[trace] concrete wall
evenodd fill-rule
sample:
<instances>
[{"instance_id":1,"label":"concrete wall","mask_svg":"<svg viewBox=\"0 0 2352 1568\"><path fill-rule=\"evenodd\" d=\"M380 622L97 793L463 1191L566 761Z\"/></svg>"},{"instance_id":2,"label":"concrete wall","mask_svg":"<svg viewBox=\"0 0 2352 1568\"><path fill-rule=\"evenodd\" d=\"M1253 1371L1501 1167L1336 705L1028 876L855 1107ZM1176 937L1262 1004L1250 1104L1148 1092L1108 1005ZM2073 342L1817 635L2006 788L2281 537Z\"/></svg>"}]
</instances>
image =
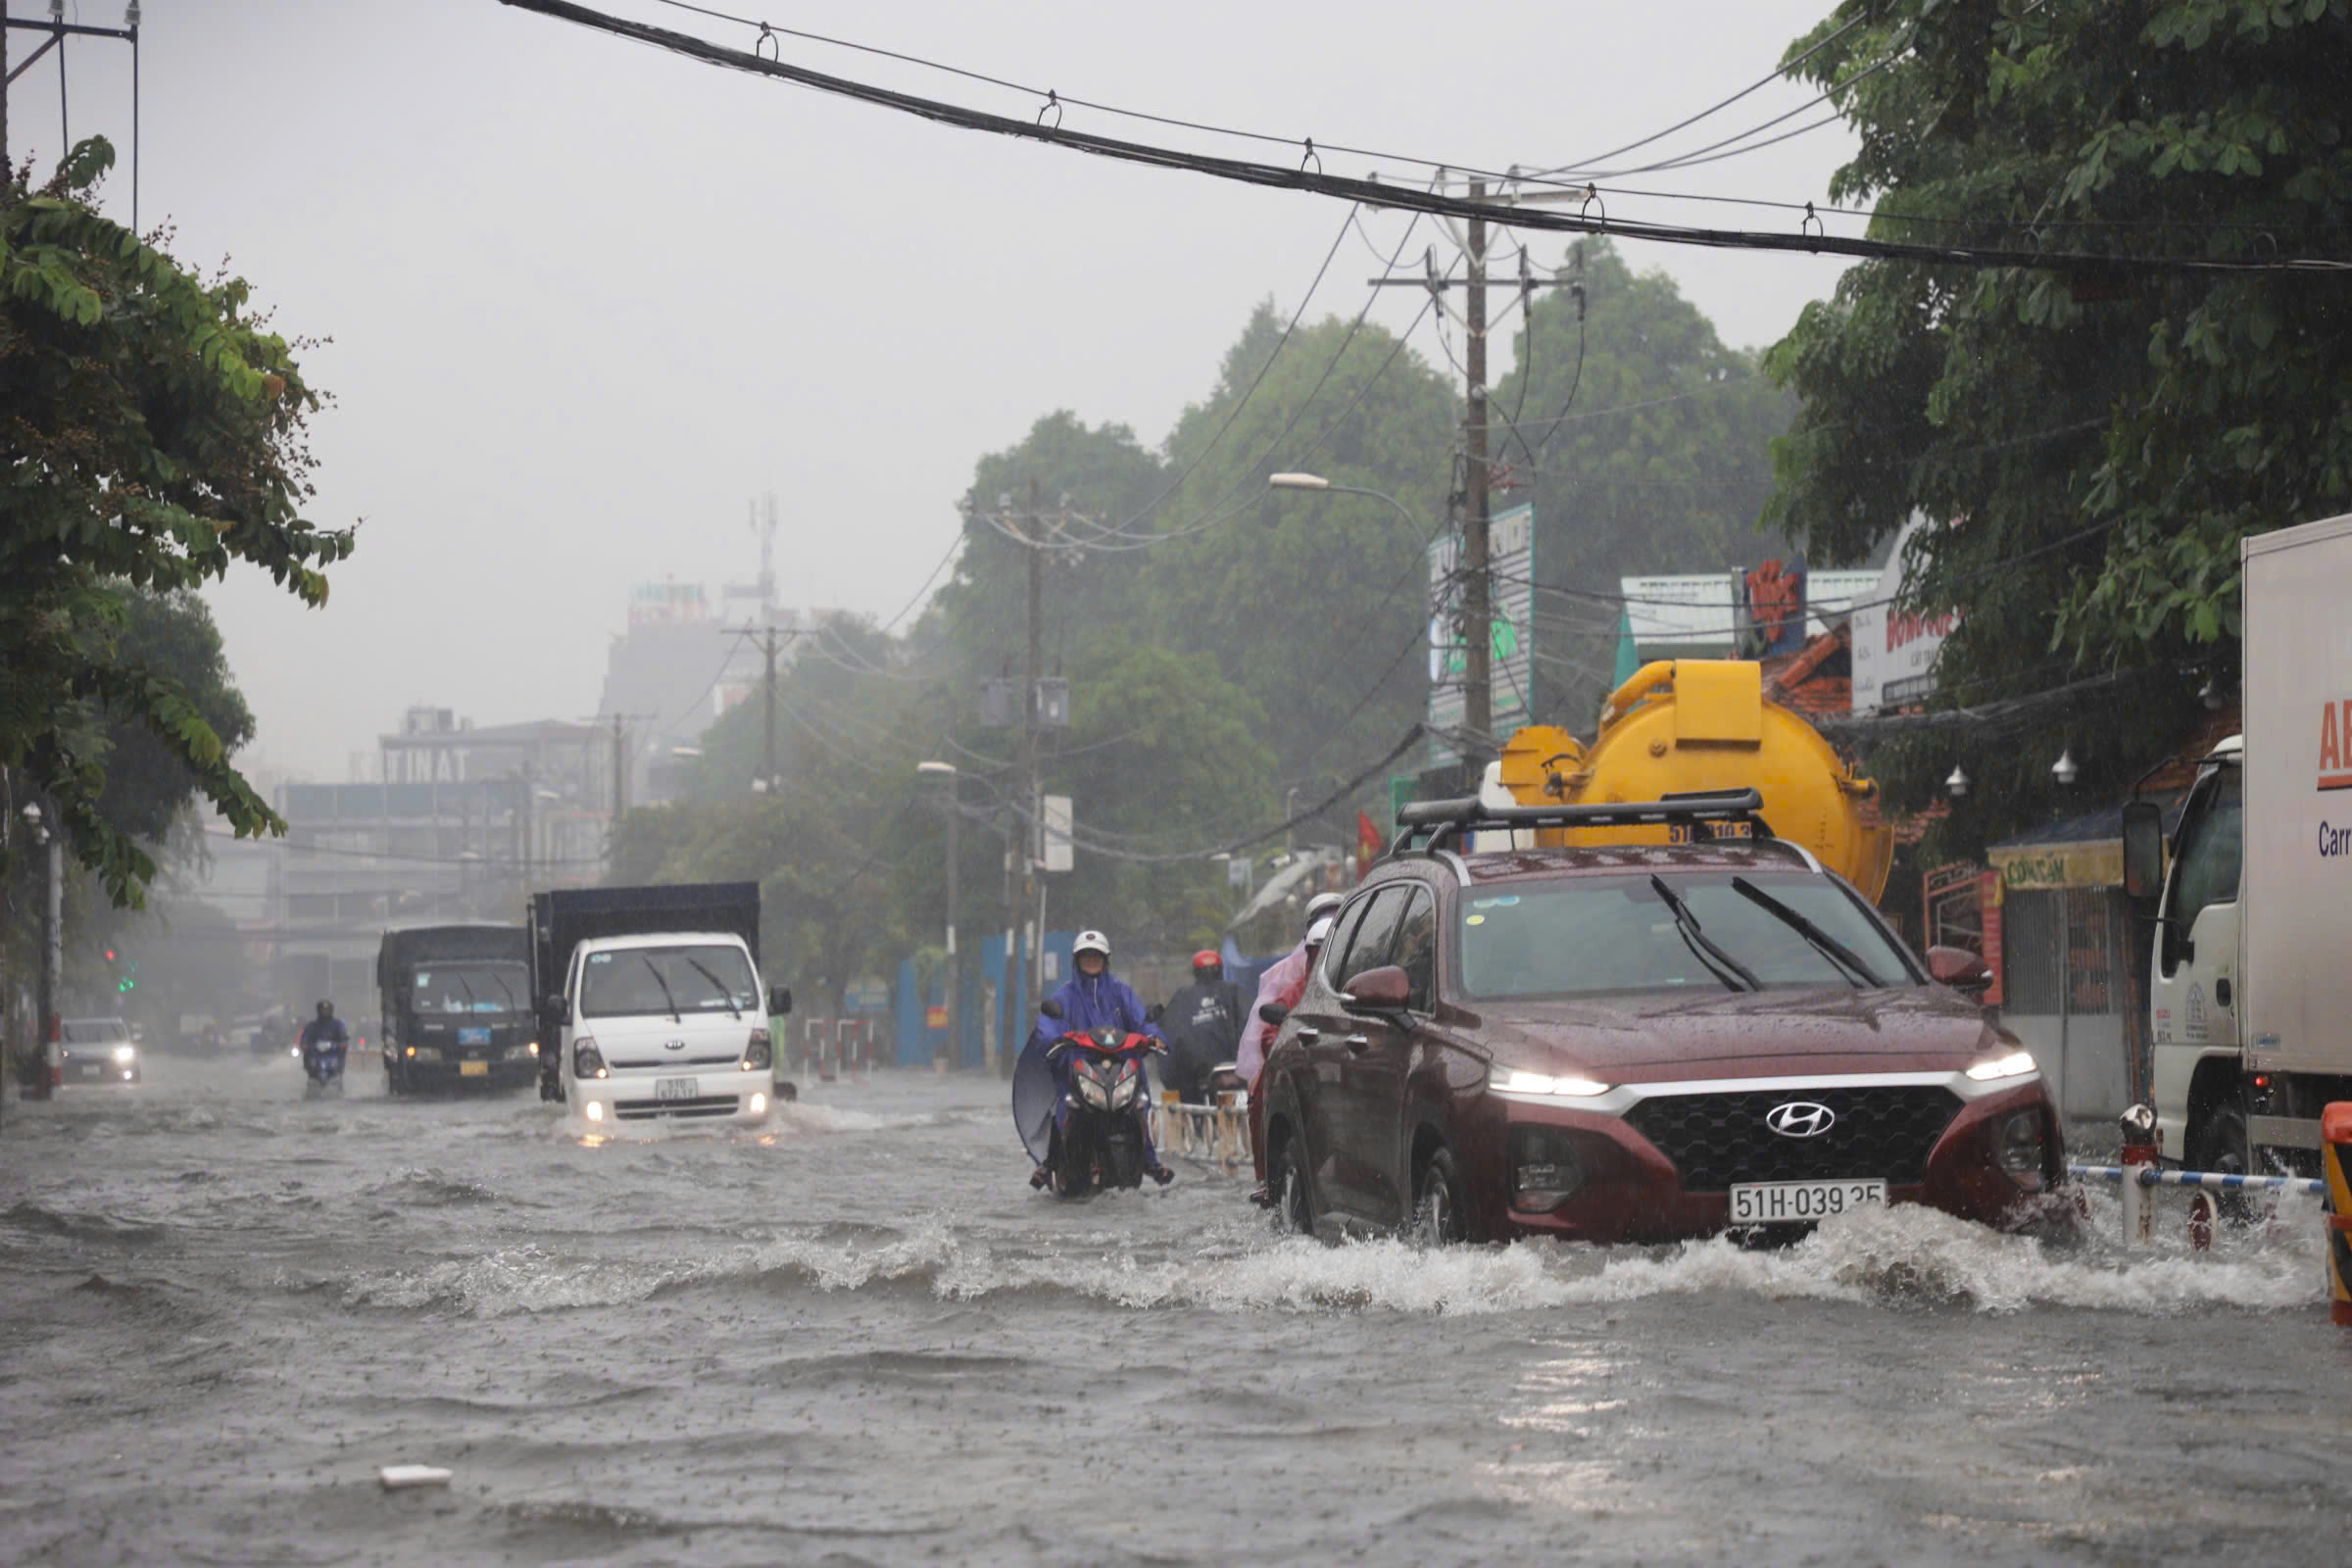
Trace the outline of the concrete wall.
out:
<instances>
[{"instance_id":1,"label":"concrete wall","mask_svg":"<svg viewBox=\"0 0 2352 1568\"><path fill-rule=\"evenodd\" d=\"M2058 1016L2003 1012L2002 1019L2035 1056L2064 1114L2070 1117L2113 1117L2129 1104L2124 1017L2118 1014L2074 1015L2062 1021Z\"/></svg>"}]
</instances>

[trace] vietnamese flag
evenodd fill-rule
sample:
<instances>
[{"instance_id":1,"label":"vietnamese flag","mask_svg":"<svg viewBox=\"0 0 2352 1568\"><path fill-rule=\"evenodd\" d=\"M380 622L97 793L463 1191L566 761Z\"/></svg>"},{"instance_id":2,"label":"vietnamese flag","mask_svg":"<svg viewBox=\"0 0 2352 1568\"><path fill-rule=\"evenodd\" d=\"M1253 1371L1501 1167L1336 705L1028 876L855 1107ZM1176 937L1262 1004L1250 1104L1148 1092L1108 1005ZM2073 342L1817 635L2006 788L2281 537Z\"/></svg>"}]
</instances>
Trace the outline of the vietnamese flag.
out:
<instances>
[{"instance_id":1,"label":"vietnamese flag","mask_svg":"<svg viewBox=\"0 0 2352 1568\"><path fill-rule=\"evenodd\" d=\"M1368 813L1359 808L1356 830L1356 851L1357 872L1359 880L1386 848L1384 838Z\"/></svg>"}]
</instances>

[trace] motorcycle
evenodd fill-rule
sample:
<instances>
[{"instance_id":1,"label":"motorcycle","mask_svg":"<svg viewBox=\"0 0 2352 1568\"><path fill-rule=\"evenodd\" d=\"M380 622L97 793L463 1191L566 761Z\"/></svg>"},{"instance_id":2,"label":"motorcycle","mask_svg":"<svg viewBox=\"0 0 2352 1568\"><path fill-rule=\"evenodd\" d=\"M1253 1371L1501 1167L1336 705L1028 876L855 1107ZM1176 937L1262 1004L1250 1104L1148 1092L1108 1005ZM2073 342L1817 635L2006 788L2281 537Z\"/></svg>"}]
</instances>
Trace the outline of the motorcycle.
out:
<instances>
[{"instance_id":1,"label":"motorcycle","mask_svg":"<svg viewBox=\"0 0 2352 1568\"><path fill-rule=\"evenodd\" d=\"M1013 1085L1014 1112L1025 1143L1054 1193L1071 1200L1101 1190L1140 1188L1145 1174L1146 1123L1152 1096L1146 1061L1165 1047L1151 1036L1106 1027L1095 1031L1074 1030L1023 1054ZM1064 1015L1058 1004L1049 999L1041 1007L1042 1014L1056 1021Z\"/></svg>"},{"instance_id":2,"label":"motorcycle","mask_svg":"<svg viewBox=\"0 0 2352 1568\"><path fill-rule=\"evenodd\" d=\"M297 1054L301 1055L306 1076L305 1100L315 1100L331 1096L339 1099L343 1096L346 1050L342 1045L330 1043L307 1049L297 1046Z\"/></svg>"}]
</instances>

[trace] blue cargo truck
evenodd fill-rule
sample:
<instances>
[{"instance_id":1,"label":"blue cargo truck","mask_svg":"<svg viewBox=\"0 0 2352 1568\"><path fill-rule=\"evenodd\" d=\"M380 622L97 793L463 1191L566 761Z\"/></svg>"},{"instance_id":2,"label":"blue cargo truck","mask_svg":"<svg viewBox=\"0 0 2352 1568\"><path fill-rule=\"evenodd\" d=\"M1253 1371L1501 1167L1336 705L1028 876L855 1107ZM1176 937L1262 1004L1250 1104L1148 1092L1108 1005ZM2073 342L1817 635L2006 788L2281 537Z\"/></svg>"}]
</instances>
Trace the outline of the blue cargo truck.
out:
<instances>
[{"instance_id":1,"label":"blue cargo truck","mask_svg":"<svg viewBox=\"0 0 2352 1568\"><path fill-rule=\"evenodd\" d=\"M437 925L386 931L379 949L376 970L381 1011L381 1046L388 1092L397 1095L451 1088L521 1088L537 1081L539 1045L531 1003L528 935L522 927L481 923Z\"/></svg>"}]
</instances>

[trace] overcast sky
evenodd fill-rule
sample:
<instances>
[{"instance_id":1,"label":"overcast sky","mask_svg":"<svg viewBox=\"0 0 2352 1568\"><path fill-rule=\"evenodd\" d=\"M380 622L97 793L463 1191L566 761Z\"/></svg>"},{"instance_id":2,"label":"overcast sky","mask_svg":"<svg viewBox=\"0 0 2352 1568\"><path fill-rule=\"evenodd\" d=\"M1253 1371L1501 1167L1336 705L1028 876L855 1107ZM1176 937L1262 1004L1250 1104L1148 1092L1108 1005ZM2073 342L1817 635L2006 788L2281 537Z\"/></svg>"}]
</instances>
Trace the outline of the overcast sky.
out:
<instances>
[{"instance_id":1,"label":"overcast sky","mask_svg":"<svg viewBox=\"0 0 2352 1568\"><path fill-rule=\"evenodd\" d=\"M785 602L895 614L951 546L974 462L1059 406L1160 442L1262 297L1294 309L1344 219L1345 205L988 136L707 66L485 0L145 0L141 220L175 224L174 254L206 268L227 256L287 332L330 338L303 362L337 403L317 423L320 524L366 521L324 612L309 612L252 571L212 593L235 674L261 720L249 762L332 780L413 703L452 708L481 723L591 714L633 582L749 579L757 565L746 502L777 492ZM1142 3L796 4L775 21L1095 100L1198 121L1487 168L1571 164L1660 129L1763 77L1830 0L1485 5L1447 14L1398 0ZM1837 278L1829 260L1630 245L1635 266L1664 268L1738 346L1768 344ZM1637 189L1819 201L1852 138L1836 124L1732 160L1621 181ZM107 204L128 217L128 50L92 39L70 51L72 134L110 134L126 154ZM783 40L790 61L1008 114L1035 114L1033 98L803 40ZM11 153L52 164L60 142L56 73L45 59L10 91ZM1812 92L1782 80L1641 155L1687 153L1797 108ZM1794 229L1793 214L1620 197L1617 216ZM1070 125L1276 162L1296 153L1071 111ZM749 48L752 32L649 0L612 0L602 9ZM1312 309L1350 316L1364 300L1373 258L1351 238ZM1387 290L1374 318L1400 327L1419 306L1413 290ZM73 0L69 20L118 25L117 0ZM1393 245L1406 219L1372 214L1371 236ZM1370 159L1328 154L1330 172L1366 173ZM1556 262L1566 238L1535 236L1538 259Z\"/></svg>"}]
</instances>

